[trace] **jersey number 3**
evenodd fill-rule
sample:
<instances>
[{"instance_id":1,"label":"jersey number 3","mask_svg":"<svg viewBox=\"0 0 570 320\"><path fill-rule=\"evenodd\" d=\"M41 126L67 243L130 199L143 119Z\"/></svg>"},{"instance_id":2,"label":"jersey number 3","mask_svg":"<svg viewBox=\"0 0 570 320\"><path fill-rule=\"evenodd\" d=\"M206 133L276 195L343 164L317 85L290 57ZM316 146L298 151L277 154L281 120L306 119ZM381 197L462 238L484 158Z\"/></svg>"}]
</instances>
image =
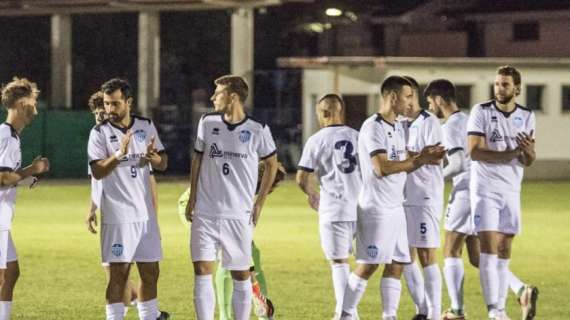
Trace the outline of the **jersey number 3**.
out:
<instances>
[{"instance_id":1,"label":"jersey number 3","mask_svg":"<svg viewBox=\"0 0 570 320\"><path fill-rule=\"evenodd\" d=\"M355 169L357 165L357 159L355 154L353 154L354 148L353 144L347 140L342 140L337 142L336 142L334 146L335 150L340 150L344 147L343 161L339 164L337 164L337 168L342 172L346 174L352 173Z\"/></svg>"}]
</instances>

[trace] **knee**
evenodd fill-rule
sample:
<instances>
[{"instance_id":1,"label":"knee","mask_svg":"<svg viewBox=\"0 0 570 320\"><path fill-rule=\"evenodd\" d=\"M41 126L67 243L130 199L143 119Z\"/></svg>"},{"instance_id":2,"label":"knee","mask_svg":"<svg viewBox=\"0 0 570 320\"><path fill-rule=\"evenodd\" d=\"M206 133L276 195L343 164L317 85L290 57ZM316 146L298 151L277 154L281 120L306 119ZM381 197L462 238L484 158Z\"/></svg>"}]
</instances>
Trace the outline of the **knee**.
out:
<instances>
[{"instance_id":1,"label":"knee","mask_svg":"<svg viewBox=\"0 0 570 320\"><path fill-rule=\"evenodd\" d=\"M198 261L193 263L194 269L194 274L198 276L206 275L210 275L213 274L213 262Z\"/></svg>"},{"instance_id":2,"label":"knee","mask_svg":"<svg viewBox=\"0 0 570 320\"><path fill-rule=\"evenodd\" d=\"M403 264L397 263L393 263L391 264L387 264L384 269L382 277L386 278L391 278L400 279L405 265Z\"/></svg>"},{"instance_id":3,"label":"knee","mask_svg":"<svg viewBox=\"0 0 570 320\"><path fill-rule=\"evenodd\" d=\"M366 280L370 278L378 268L378 264L363 264L361 265L357 265L359 266L355 269L354 273L361 278L366 279Z\"/></svg>"},{"instance_id":4,"label":"knee","mask_svg":"<svg viewBox=\"0 0 570 320\"><path fill-rule=\"evenodd\" d=\"M435 249L418 249L418 259L422 267L426 267L436 263L436 260Z\"/></svg>"},{"instance_id":5,"label":"knee","mask_svg":"<svg viewBox=\"0 0 570 320\"><path fill-rule=\"evenodd\" d=\"M235 271L231 271L231 275L234 280L239 281L244 281L249 279L250 278L250 274L249 270L237 271L233 270Z\"/></svg>"},{"instance_id":6,"label":"knee","mask_svg":"<svg viewBox=\"0 0 570 320\"><path fill-rule=\"evenodd\" d=\"M160 271L157 263L156 266L152 266L148 268L147 269L146 267L144 271L139 270L140 274L141 280L145 285L154 284L158 282Z\"/></svg>"}]
</instances>

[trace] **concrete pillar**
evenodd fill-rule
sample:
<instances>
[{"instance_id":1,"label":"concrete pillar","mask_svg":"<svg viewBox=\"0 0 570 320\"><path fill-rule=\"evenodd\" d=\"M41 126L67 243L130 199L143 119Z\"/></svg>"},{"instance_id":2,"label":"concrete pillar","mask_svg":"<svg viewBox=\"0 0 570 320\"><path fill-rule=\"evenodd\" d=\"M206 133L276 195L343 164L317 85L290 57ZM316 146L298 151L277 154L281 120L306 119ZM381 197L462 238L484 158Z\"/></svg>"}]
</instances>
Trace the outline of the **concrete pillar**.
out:
<instances>
[{"instance_id":1,"label":"concrete pillar","mask_svg":"<svg viewBox=\"0 0 570 320\"><path fill-rule=\"evenodd\" d=\"M231 72L232 74L244 77L248 83L250 90L246 105L250 105L253 100L254 78L254 9L250 8L238 8L233 11L231 19Z\"/></svg>"},{"instance_id":2,"label":"concrete pillar","mask_svg":"<svg viewBox=\"0 0 570 320\"><path fill-rule=\"evenodd\" d=\"M139 114L149 117L151 116L151 108L158 106L159 102L160 86L160 17L159 12L140 12L138 28L139 32L138 37L138 88L137 103Z\"/></svg>"},{"instance_id":3,"label":"concrete pillar","mask_svg":"<svg viewBox=\"0 0 570 320\"><path fill-rule=\"evenodd\" d=\"M62 107L71 108L72 104L72 88L71 41L72 37L71 30L71 19L70 15L61 14L51 15L51 92L50 103L52 107Z\"/></svg>"}]
</instances>

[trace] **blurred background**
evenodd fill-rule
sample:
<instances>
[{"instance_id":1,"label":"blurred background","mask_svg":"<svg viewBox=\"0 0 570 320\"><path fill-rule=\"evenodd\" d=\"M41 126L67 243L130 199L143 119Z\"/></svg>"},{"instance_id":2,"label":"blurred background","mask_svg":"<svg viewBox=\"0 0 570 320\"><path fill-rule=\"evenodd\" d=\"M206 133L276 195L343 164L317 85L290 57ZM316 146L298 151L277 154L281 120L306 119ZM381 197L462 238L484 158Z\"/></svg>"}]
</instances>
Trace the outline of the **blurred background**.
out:
<instances>
[{"instance_id":1,"label":"blurred background","mask_svg":"<svg viewBox=\"0 0 570 320\"><path fill-rule=\"evenodd\" d=\"M246 76L253 89L248 104L248 114L270 125L279 149L279 158L289 170L294 170L304 141L318 129L314 113L314 104L321 95L332 92L342 94L347 103L349 125L358 129L365 118L376 110L380 101L379 85L385 77L394 74L412 75L423 86L435 78L447 78L456 84L459 96L458 103L467 112L472 105L493 98L492 85L497 67L510 63L522 72L523 86L518 102L535 110L537 117L537 163L527 170L527 178L570 179L570 58L570 2L558 0L527 1L445 0L321 0L0 0L0 83L7 83L13 76L26 77L38 83L41 91L39 117L23 134L24 164L40 153L50 158L52 165L51 178L75 178L87 176L86 146L90 129L94 123L87 106L88 97L105 81L113 77L127 78L135 88L136 113L153 119L170 158L167 175L188 175L195 126L200 115L210 110L214 79L228 73Z\"/></svg>"}]
</instances>

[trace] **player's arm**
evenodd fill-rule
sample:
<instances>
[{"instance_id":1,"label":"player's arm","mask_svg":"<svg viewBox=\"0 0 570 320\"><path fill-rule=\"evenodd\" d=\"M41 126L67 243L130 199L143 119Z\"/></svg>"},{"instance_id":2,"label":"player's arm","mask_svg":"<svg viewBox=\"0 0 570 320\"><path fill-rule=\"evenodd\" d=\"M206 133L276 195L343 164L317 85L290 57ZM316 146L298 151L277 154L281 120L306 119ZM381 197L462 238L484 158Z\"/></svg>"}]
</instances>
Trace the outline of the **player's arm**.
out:
<instances>
[{"instance_id":1,"label":"player's arm","mask_svg":"<svg viewBox=\"0 0 570 320\"><path fill-rule=\"evenodd\" d=\"M149 178L150 182L150 187L152 195L152 202L155 209L155 212L158 213L158 195L157 184L155 176L152 173Z\"/></svg>"},{"instance_id":2,"label":"player's arm","mask_svg":"<svg viewBox=\"0 0 570 320\"><path fill-rule=\"evenodd\" d=\"M132 131L129 131L122 139L120 147L117 152L111 156L105 159L97 160L91 162L90 164L92 176L96 179L99 180L105 177L111 173L118 165L120 163L120 159L124 157L128 153L128 148L132 135Z\"/></svg>"},{"instance_id":3,"label":"player's arm","mask_svg":"<svg viewBox=\"0 0 570 320\"><path fill-rule=\"evenodd\" d=\"M464 150L460 148L456 148L448 151L447 154L447 165L443 169L444 179L448 179L452 178L465 170L466 162Z\"/></svg>"},{"instance_id":4,"label":"player's arm","mask_svg":"<svg viewBox=\"0 0 570 320\"><path fill-rule=\"evenodd\" d=\"M85 222L89 231L94 234L98 233L97 232L95 228L97 225L97 216L96 214L97 206L91 199L90 202L90 206Z\"/></svg>"},{"instance_id":5,"label":"player's arm","mask_svg":"<svg viewBox=\"0 0 570 320\"><path fill-rule=\"evenodd\" d=\"M521 163L526 166L530 166L536 158L535 145L535 141L532 137L532 131L530 135L523 133L517 135L517 142L521 151L521 153L518 158Z\"/></svg>"},{"instance_id":6,"label":"player's arm","mask_svg":"<svg viewBox=\"0 0 570 320\"><path fill-rule=\"evenodd\" d=\"M167 169L168 160L168 156L164 150L158 151L155 147L155 136L153 136L150 142L147 147L145 158L151 165L154 170L163 171Z\"/></svg>"},{"instance_id":7,"label":"player's arm","mask_svg":"<svg viewBox=\"0 0 570 320\"><path fill-rule=\"evenodd\" d=\"M260 190L255 200L254 207L254 211L252 217L252 221L255 226L260 216L261 210L268 195L272 187L278 168L278 163L276 153L266 158L262 161L265 167L265 170L261 182Z\"/></svg>"},{"instance_id":8,"label":"player's arm","mask_svg":"<svg viewBox=\"0 0 570 320\"><path fill-rule=\"evenodd\" d=\"M313 172L307 169L308 168L303 168L299 167L297 171L296 177L296 181L298 185L301 189L308 197L310 206L314 209L318 211L319 201L319 194L317 190L316 186L314 182L315 178Z\"/></svg>"},{"instance_id":9,"label":"player's arm","mask_svg":"<svg viewBox=\"0 0 570 320\"><path fill-rule=\"evenodd\" d=\"M445 149L439 145L427 146L418 153L416 154L411 153L406 160L400 161L390 161L387 156L387 152L375 152L371 154L371 160L376 177L383 177L402 172L406 172L408 173L413 171L424 165L436 163L444 157L445 153Z\"/></svg>"},{"instance_id":10,"label":"player's arm","mask_svg":"<svg viewBox=\"0 0 570 320\"><path fill-rule=\"evenodd\" d=\"M518 148L512 150L508 150L502 151L490 150L487 146L486 141L484 135L472 134L470 132L468 139L469 150L471 157L472 161L497 162L503 162L510 161L520 156L522 151Z\"/></svg>"},{"instance_id":11,"label":"player's arm","mask_svg":"<svg viewBox=\"0 0 570 320\"><path fill-rule=\"evenodd\" d=\"M48 158L36 157L29 166L15 171L8 169L0 171L0 187L12 186L16 185L21 181L31 176L43 173L49 171L49 162Z\"/></svg>"},{"instance_id":12,"label":"player's arm","mask_svg":"<svg viewBox=\"0 0 570 320\"><path fill-rule=\"evenodd\" d=\"M201 165L203 153L195 150L191 163L191 182L190 195L189 200L186 207L186 217L188 221L192 221L193 217L192 217L194 209L196 203L198 188L198 182Z\"/></svg>"}]
</instances>

